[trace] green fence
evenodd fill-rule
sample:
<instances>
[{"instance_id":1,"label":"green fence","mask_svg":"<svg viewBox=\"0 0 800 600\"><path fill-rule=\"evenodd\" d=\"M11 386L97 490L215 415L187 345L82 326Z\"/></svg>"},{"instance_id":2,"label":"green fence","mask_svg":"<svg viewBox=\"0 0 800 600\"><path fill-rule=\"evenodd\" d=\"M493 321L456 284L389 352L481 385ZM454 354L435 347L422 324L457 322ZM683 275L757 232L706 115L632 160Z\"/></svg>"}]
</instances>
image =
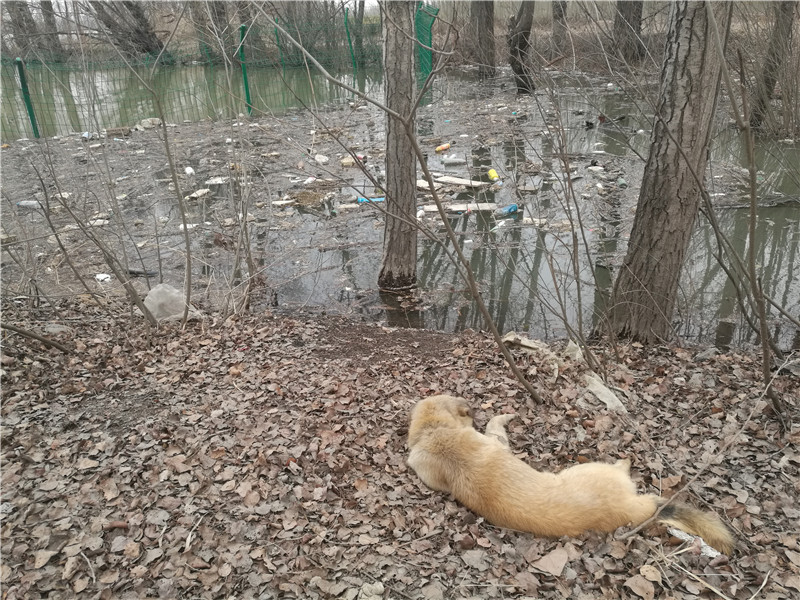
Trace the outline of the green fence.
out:
<instances>
[{"instance_id":1,"label":"green fence","mask_svg":"<svg viewBox=\"0 0 800 600\"><path fill-rule=\"evenodd\" d=\"M350 95L321 77L313 66L309 68L303 55L274 24L239 27L224 40L199 40L194 49L172 52L156 66L151 55L130 63L120 59L74 63L28 61L25 65L14 57L2 56L2 110L0 114L0 135L4 141L27 137L63 135L71 132L98 131L104 128L131 126L144 118L157 116L152 95L158 96L169 122L230 118L242 113L262 113L279 114L303 106L323 106L350 99ZM381 25L377 18L367 19L356 32L350 13L345 11L340 22L328 26L316 25L303 27L280 20L277 24L295 38L334 76L364 93L377 93L381 85L382 48ZM436 10L419 3L416 22L418 40L429 47ZM431 69L430 52L420 47L418 80L423 81Z\"/></svg>"}]
</instances>

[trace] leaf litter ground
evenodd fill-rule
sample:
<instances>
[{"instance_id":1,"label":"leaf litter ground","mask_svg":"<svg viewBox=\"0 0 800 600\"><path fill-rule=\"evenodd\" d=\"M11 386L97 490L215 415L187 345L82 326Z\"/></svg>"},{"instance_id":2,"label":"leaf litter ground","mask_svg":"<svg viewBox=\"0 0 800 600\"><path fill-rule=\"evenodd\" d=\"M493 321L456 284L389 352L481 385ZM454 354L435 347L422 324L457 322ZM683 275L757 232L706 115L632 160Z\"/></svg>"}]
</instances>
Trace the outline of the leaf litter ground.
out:
<instances>
[{"instance_id":1,"label":"leaf litter ground","mask_svg":"<svg viewBox=\"0 0 800 600\"><path fill-rule=\"evenodd\" d=\"M149 333L121 309L117 312L73 304L61 306L59 323L70 325L57 338L74 349L69 355L15 335L4 335L2 382L2 583L4 599L39 598L563 598L794 598L800 594L797 432L782 437L763 397L757 357L733 353L702 358L688 348L620 346L618 361L606 356L607 380L629 408L626 416L609 413L583 386L584 364L557 355L560 348L516 356L548 402L533 406L510 375L490 338L474 331L456 335L349 322L341 318L265 315L190 323L186 331L173 324ZM510 429L513 452L537 468L557 470L578 462L630 457L639 489L671 496L707 465L681 497L721 513L739 537L736 555L709 559L657 527L623 538L625 531L552 540L492 527L444 495L426 489L405 465L407 416L416 400L436 392L466 396L476 408L478 428L497 412L517 412ZM3 321L43 332L45 314L5 303ZM775 382L797 420L797 378L779 374Z\"/></svg>"}]
</instances>

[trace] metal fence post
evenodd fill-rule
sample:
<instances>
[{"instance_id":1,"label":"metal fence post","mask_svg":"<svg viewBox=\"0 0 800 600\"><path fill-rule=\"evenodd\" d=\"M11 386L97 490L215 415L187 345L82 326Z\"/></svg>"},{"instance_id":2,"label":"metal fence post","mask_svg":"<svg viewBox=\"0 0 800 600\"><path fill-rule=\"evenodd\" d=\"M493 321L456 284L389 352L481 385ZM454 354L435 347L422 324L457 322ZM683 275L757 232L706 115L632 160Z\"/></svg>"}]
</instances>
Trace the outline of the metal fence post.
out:
<instances>
[{"instance_id":1,"label":"metal fence post","mask_svg":"<svg viewBox=\"0 0 800 600\"><path fill-rule=\"evenodd\" d=\"M21 58L17 57L16 62L19 74L22 93L31 124L34 137L38 139L40 136L27 82L24 66Z\"/></svg>"},{"instance_id":2,"label":"metal fence post","mask_svg":"<svg viewBox=\"0 0 800 600\"><path fill-rule=\"evenodd\" d=\"M280 61L282 66L282 73L285 78L285 63L281 45L280 40L278 27L276 26L274 30L276 40L276 44L278 48ZM275 17L275 21L277 26L278 21L278 17Z\"/></svg>"},{"instance_id":3,"label":"metal fence post","mask_svg":"<svg viewBox=\"0 0 800 600\"><path fill-rule=\"evenodd\" d=\"M252 108L250 92L247 71L246 66L244 44L247 28L243 23L240 27L240 35L239 58L240 60L243 78L243 82L247 107L248 115L252 114Z\"/></svg>"}]
</instances>

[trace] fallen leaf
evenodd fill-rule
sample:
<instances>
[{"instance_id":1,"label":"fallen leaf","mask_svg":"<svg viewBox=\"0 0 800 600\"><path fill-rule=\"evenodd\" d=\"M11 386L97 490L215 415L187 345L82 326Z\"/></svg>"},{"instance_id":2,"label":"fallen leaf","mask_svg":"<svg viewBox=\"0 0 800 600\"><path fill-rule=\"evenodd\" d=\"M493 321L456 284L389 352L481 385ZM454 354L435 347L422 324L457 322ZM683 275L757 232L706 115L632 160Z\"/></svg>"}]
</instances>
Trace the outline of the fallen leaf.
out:
<instances>
[{"instance_id":1,"label":"fallen leaf","mask_svg":"<svg viewBox=\"0 0 800 600\"><path fill-rule=\"evenodd\" d=\"M568 552L561 546L559 546L534 563L533 566L538 569L549 573L555 577L560 577L564 567L568 561Z\"/></svg>"},{"instance_id":2,"label":"fallen leaf","mask_svg":"<svg viewBox=\"0 0 800 600\"><path fill-rule=\"evenodd\" d=\"M100 463L98 461L84 457L79 460L76 464L76 468L80 470L84 470L97 467Z\"/></svg>"},{"instance_id":3,"label":"fallen leaf","mask_svg":"<svg viewBox=\"0 0 800 600\"><path fill-rule=\"evenodd\" d=\"M45 550L40 550L35 553L34 568L37 569L41 568L58 552Z\"/></svg>"},{"instance_id":4,"label":"fallen leaf","mask_svg":"<svg viewBox=\"0 0 800 600\"><path fill-rule=\"evenodd\" d=\"M660 583L662 582L660 570L655 567L651 565L642 565L639 570L640 574L645 577L649 581L661 584Z\"/></svg>"},{"instance_id":5,"label":"fallen leaf","mask_svg":"<svg viewBox=\"0 0 800 600\"><path fill-rule=\"evenodd\" d=\"M655 590L652 582L637 574L625 581L624 586L627 587L637 595L645 600L653 600L655 594Z\"/></svg>"}]
</instances>

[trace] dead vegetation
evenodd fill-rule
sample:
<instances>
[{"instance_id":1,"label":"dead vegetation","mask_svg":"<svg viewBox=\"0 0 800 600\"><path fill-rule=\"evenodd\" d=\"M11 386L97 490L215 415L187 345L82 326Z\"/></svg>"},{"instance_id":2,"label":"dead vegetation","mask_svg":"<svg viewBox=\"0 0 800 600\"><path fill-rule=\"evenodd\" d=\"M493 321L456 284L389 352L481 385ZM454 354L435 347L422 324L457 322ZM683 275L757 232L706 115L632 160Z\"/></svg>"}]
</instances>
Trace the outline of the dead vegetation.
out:
<instances>
[{"instance_id":1,"label":"dead vegetation","mask_svg":"<svg viewBox=\"0 0 800 600\"><path fill-rule=\"evenodd\" d=\"M59 305L59 328L46 327L52 315L5 302L3 320L52 337L71 348L69 355L13 333L4 335L2 430L2 581L4 598L129 598L158 597L319 598L594 597L753 598L791 598L800 591L797 433L783 439L763 397L758 358L739 354L700 355L689 349L621 347L618 363L607 362L607 380L625 402L629 415L610 414L582 385L583 363L514 351L520 363L548 401L544 406L529 405L487 336L469 332L459 336L351 323L342 319L265 316L191 323L185 332L172 325L151 333L108 310L74 304ZM702 470L683 498L718 511L740 537L732 559L703 557L696 546L681 547L664 531L652 530L630 536L589 534L577 539L546 540L489 526L445 496L426 489L405 465L405 432L409 410L420 397L442 391L465 396L478 410L477 425L505 408L520 414L510 427L512 449L538 469L559 469L575 462L631 457L640 488L672 496ZM781 373L773 383L797 411L797 378Z\"/></svg>"}]
</instances>

